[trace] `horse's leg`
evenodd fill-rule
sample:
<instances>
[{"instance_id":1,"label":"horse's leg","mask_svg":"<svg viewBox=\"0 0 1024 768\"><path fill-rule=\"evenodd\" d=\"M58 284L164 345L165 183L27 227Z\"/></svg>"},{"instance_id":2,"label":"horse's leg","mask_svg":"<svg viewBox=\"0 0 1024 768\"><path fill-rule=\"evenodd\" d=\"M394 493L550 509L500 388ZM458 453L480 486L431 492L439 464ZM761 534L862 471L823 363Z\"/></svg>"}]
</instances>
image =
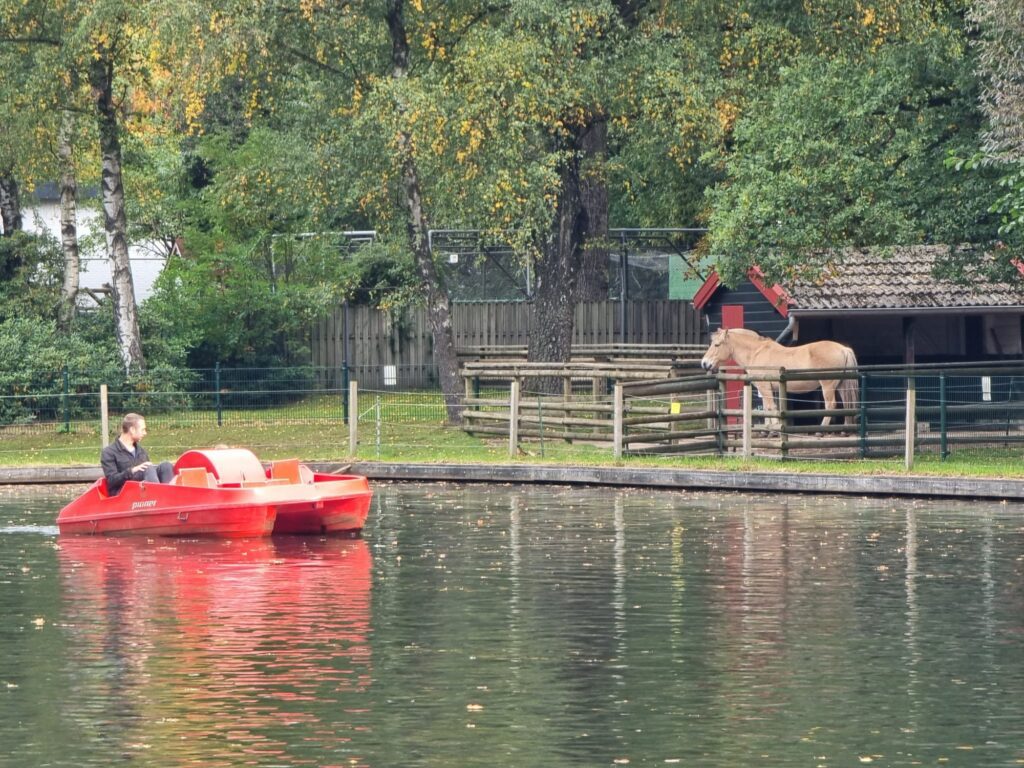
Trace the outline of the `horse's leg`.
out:
<instances>
[{"instance_id":1,"label":"horse's leg","mask_svg":"<svg viewBox=\"0 0 1024 768\"><path fill-rule=\"evenodd\" d=\"M823 395L824 405L827 410L834 410L836 407L836 395L837 381L833 380L820 382ZM832 415L827 415L823 418L821 426L827 426L831 424L832 419Z\"/></svg>"}]
</instances>

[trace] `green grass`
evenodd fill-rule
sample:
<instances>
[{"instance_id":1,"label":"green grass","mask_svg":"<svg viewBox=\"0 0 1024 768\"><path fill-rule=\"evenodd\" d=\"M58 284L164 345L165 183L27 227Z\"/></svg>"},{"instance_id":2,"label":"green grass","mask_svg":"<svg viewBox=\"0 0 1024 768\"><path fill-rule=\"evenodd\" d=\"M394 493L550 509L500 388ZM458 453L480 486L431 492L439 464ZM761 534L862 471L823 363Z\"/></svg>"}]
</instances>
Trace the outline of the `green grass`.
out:
<instances>
[{"instance_id":1,"label":"green grass","mask_svg":"<svg viewBox=\"0 0 1024 768\"><path fill-rule=\"evenodd\" d=\"M222 412L222 425L218 426L215 412L186 411L148 416L147 450L155 460L174 459L187 449L224 445L250 448L264 461L297 456L305 460L341 461L366 460L418 463L543 463L615 467L609 446L552 439L523 441L516 459L509 458L507 437L479 438L442 424L445 412L439 395L428 393L380 393L364 393L359 400L359 446L356 456L350 455L348 428L342 421L341 403L336 395L319 395L282 407ZM61 423L0 428L0 466L57 465L97 465L100 446L99 425L91 422L72 422L68 432ZM678 456L662 458L630 456L617 465L744 472L749 471L820 472L835 474L907 474L901 456L863 460L743 459L735 457ZM956 451L944 461L932 453L918 454L911 475L1015 478L1021 476L1021 448L980 448L973 446ZM381 414L379 432L377 425L378 406Z\"/></svg>"}]
</instances>

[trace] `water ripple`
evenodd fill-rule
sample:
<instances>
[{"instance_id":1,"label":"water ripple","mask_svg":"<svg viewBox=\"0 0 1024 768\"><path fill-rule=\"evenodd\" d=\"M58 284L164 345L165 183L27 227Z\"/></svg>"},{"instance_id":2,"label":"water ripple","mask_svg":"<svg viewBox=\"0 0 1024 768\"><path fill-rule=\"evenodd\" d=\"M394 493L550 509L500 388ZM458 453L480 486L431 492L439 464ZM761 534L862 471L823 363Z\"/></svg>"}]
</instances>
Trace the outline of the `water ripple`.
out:
<instances>
[{"instance_id":1,"label":"water ripple","mask_svg":"<svg viewBox=\"0 0 1024 768\"><path fill-rule=\"evenodd\" d=\"M1007 765L1024 760L1024 557L1024 528L1015 509L1000 505L900 504L885 501L545 488L385 485L378 489L365 539L291 538L236 541L55 537L51 522L59 497L0 500L0 616L0 742L11 765L108 765L113 758L139 765L550 766L652 764L731 765Z\"/></svg>"}]
</instances>

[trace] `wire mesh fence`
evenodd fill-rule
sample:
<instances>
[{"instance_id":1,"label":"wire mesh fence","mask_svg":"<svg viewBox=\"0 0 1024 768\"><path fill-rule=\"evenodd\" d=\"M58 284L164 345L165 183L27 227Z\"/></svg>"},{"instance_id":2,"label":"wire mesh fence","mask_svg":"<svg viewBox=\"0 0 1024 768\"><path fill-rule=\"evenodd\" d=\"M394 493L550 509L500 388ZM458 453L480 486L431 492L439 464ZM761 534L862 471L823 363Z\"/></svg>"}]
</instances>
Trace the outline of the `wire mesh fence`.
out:
<instances>
[{"instance_id":1,"label":"wire mesh fence","mask_svg":"<svg viewBox=\"0 0 1024 768\"><path fill-rule=\"evenodd\" d=\"M609 459L614 454L616 408L620 408L622 454L735 453L741 428L736 411L712 377L689 377L694 385L676 392L658 390L664 381L616 406L611 380L578 379L557 393L527 386L518 393L514 433L509 383L489 381L470 388L453 403L447 403L439 390L408 385L421 379L419 368L348 368L330 373L312 366L281 368L215 368L149 374L126 382L104 371L51 371L0 384L0 463L27 450L62 450L41 439L55 435L81 436L90 456L102 437L100 384L107 384L108 437L114 437L123 413L141 412L150 424L151 442L163 439L168 453L197 445L223 443L272 449L279 446L307 456L324 455L387 459L415 457L444 459L537 457ZM787 404L782 432L798 449L781 451L785 458L839 459L890 458L903 452L906 443L908 386L915 388L915 452L939 456L1016 456L1024 439L1024 367L999 366L988 369L928 369L914 372L862 370L856 424L820 428L822 404L820 394L792 396ZM755 404L752 418L763 435L769 435L768 415ZM462 427L450 424L449 405L465 416ZM357 382L358 402L350 402L350 383ZM779 455L773 447L760 455Z\"/></svg>"},{"instance_id":2,"label":"wire mesh fence","mask_svg":"<svg viewBox=\"0 0 1024 768\"><path fill-rule=\"evenodd\" d=\"M54 377L61 383L30 392L22 385L9 385L0 396L0 428L7 434L31 434L43 430L73 431L94 429L100 420L100 387L106 384L108 409L113 420L128 412L140 412L151 418L183 427L233 424L290 423L317 423L333 419L344 420L343 390L316 386L314 370L307 368L218 369L197 369L181 372L171 380L143 376L127 381L104 377L91 372L61 372Z\"/></svg>"},{"instance_id":3,"label":"wire mesh fence","mask_svg":"<svg viewBox=\"0 0 1024 768\"><path fill-rule=\"evenodd\" d=\"M843 418L833 418L831 426L821 426L824 408L820 391L787 398L783 424L778 432L789 447L797 445L801 450L786 451L786 458L888 458L906 451L908 426L914 430L912 450L917 455L962 456L1018 456L1024 437L1024 369L1013 365L996 365L972 370L961 366L924 366L919 369L862 370L859 376L859 400L852 424L843 424ZM767 433L770 419L762 403L755 403L753 418L759 424L754 427Z\"/></svg>"}]
</instances>

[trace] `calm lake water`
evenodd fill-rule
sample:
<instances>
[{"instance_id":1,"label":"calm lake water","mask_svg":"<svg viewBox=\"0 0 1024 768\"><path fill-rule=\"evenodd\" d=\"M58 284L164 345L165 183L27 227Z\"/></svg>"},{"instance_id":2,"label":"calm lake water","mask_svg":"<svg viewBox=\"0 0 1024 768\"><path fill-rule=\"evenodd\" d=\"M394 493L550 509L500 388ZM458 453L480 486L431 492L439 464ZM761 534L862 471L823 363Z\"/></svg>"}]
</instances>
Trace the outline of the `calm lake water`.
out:
<instances>
[{"instance_id":1,"label":"calm lake water","mask_svg":"<svg viewBox=\"0 0 1024 768\"><path fill-rule=\"evenodd\" d=\"M291 538L227 542L58 537L55 512L81 488L0 489L0 766L593 766L638 765L734 766L1007 766L1024 764L1024 508L986 503L697 494L628 490L410 484L378 486L368 528L361 539Z\"/></svg>"}]
</instances>

